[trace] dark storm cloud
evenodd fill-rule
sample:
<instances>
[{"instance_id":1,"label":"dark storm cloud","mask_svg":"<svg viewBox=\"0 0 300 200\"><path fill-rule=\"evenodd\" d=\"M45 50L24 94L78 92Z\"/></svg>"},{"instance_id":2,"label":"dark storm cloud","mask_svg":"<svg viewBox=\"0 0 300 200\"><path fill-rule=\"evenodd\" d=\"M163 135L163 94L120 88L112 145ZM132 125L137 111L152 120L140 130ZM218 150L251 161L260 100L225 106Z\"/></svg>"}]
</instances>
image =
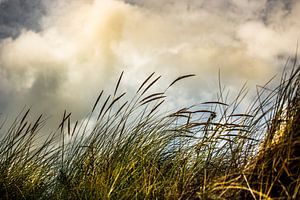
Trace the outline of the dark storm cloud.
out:
<instances>
[{"instance_id":1,"label":"dark storm cloud","mask_svg":"<svg viewBox=\"0 0 300 200\"><path fill-rule=\"evenodd\" d=\"M0 3L0 38L13 37L17 37L22 29L38 30L40 29L39 20L46 12L45 4L46 0L7 0Z\"/></svg>"}]
</instances>

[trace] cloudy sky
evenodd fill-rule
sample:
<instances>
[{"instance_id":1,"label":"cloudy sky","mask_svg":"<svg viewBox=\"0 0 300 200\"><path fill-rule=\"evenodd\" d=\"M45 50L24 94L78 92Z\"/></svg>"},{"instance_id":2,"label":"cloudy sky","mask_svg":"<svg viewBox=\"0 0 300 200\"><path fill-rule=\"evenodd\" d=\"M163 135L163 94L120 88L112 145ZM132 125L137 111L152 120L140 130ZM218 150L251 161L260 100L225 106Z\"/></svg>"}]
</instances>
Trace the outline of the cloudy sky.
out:
<instances>
[{"instance_id":1,"label":"cloudy sky","mask_svg":"<svg viewBox=\"0 0 300 200\"><path fill-rule=\"evenodd\" d=\"M38 113L42 112L50 116L61 114L65 108L71 111L80 119L91 108L91 104L103 88L109 92L113 88L121 71L125 71L122 90L132 91L152 72L163 76L159 87L164 87L173 79L180 75L194 73L198 76L182 82L170 90L171 105L182 105L199 102L215 97L218 83L218 71L220 70L223 84L234 93L247 81L249 90L253 90L257 84L262 85L275 75L280 73L287 58L294 55L300 34L300 1L292 0L144 0L0 0L0 113L10 115L19 111L24 105L31 106Z\"/></svg>"}]
</instances>

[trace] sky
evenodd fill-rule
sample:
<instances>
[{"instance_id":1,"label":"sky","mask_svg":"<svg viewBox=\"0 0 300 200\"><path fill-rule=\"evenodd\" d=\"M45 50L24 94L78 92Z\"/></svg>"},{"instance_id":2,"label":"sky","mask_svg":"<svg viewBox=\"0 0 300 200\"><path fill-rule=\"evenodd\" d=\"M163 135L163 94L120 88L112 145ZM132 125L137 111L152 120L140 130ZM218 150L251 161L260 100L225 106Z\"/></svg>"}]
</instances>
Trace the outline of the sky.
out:
<instances>
[{"instance_id":1,"label":"sky","mask_svg":"<svg viewBox=\"0 0 300 200\"><path fill-rule=\"evenodd\" d=\"M257 85L262 85L275 75L280 75L287 58L295 54L300 33L300 1L294 0L153 0L24 0L0 0L0 114L13 116L25 106L31 107L37 113L44 113L49 116L61 115L65 109L70 110L79 119L84 117L103 88L108 93L112 91L121 72L124 71L124 78L120 88L130 94L153 72L163 77L157 88L164 88L176 77L186 74L196 74L196 76L181 82L169 90L171 108L215 99L218 88L218 72L220 71L222 84L235 95L246 81L250 91L254 91Z\"/></svg>"}]
</instances>

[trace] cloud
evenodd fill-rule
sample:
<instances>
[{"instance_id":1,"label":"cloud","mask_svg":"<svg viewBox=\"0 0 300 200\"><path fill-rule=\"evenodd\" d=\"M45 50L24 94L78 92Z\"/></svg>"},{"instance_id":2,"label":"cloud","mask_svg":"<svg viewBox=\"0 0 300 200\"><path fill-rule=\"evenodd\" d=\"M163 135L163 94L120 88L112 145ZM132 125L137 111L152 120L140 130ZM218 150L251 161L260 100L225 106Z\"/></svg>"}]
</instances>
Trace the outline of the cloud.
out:
<instances>
[{"instance_id":1,"label":"cloud","mask_svg":"<svg viewBox=\"0 0 300 200\"><path fill-rule=\"evenodd\" d=\"M154 70L165 77L161 83L161 87L165 86L178 75L189 73L196 73L198 77L187 81L170 92L171 96L176 96L172 102L176 105L200 101L204 98L211 98L216 90L218 72L220 68L224 84L235 90L247 80L250 88L257 84L262 84L278 72L287 57L294 54L300 29L299 19L300 5L297 1L288 1L284 3L280 1L230 1L224 0L212 1L204 0L200 1L192 0L188 1L128 0L124 1L110 0L74 0L42 3L48 14L33 14L25 24L10 25L7 19L12 19L14 14L0 14L0 26L7 27L7 32L0 42L0 112L6 112L19 111L24 104L34 106L35 111L55 115L62 113L65 108L70 109L79 118L83 117L101 89L108 90L112 89L121 71L125 69L124 89L130 91ZM22 16L25 8L15 4L11 9L19 9L18 14ZM40 5L35 9L40 10Z\"/></svg>"},{"instance_id":2,"label":"cloud","mask_svg":"<svg viewBox=\"0 0 300 200\"><path fill-rule=\"evenodd\" d=\"M0 38L13 37L17 37L22 29L29 29L38 30L40 29L39 22L40 17L46 14L46 10L45 5L49 0L1 0L0 3Z\"/></svg>"}]
</instances>

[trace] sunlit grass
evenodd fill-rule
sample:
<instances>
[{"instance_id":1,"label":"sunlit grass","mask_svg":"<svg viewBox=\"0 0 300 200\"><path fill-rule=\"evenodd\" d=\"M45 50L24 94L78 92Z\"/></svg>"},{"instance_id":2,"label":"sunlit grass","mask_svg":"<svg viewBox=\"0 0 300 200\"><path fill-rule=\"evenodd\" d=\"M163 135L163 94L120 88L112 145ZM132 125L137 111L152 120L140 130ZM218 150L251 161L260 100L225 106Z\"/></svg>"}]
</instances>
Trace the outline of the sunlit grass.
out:
<instances>
[{"instance_id":1,"label":"sunlit grass","mask_svg":"<svg viewBox=\"0 0 300 200\"><path fill-rule=\"evenodd\" d=\"M299 199L299 165L300 125L299 76L299 68L294 64L290 75L286 69L278 86L270 91L266 86L258 90L257 97L245 113L239 113L238 108L246 93L244 86L234 99L228 102L220 85L220 93L217 100L194 105L169 112L160 112L166 100L166 92L169 87L176 87L176 82L194 75L180 76L162 90L150 94L151 87L159 82L160 76L150 75L140 86L132 97L128 98L119 88L122 83L122 73L112 94L107 96L102 90L85 121L80 122L72 120L72 113L65 111L61 122L51 133L45 134L42 128L46 122L42 115L35 121L28 120L31 110L23 110L13 123L2 119L0 147L0 199L280 199Z\"/></svg>"}]
</instances>

